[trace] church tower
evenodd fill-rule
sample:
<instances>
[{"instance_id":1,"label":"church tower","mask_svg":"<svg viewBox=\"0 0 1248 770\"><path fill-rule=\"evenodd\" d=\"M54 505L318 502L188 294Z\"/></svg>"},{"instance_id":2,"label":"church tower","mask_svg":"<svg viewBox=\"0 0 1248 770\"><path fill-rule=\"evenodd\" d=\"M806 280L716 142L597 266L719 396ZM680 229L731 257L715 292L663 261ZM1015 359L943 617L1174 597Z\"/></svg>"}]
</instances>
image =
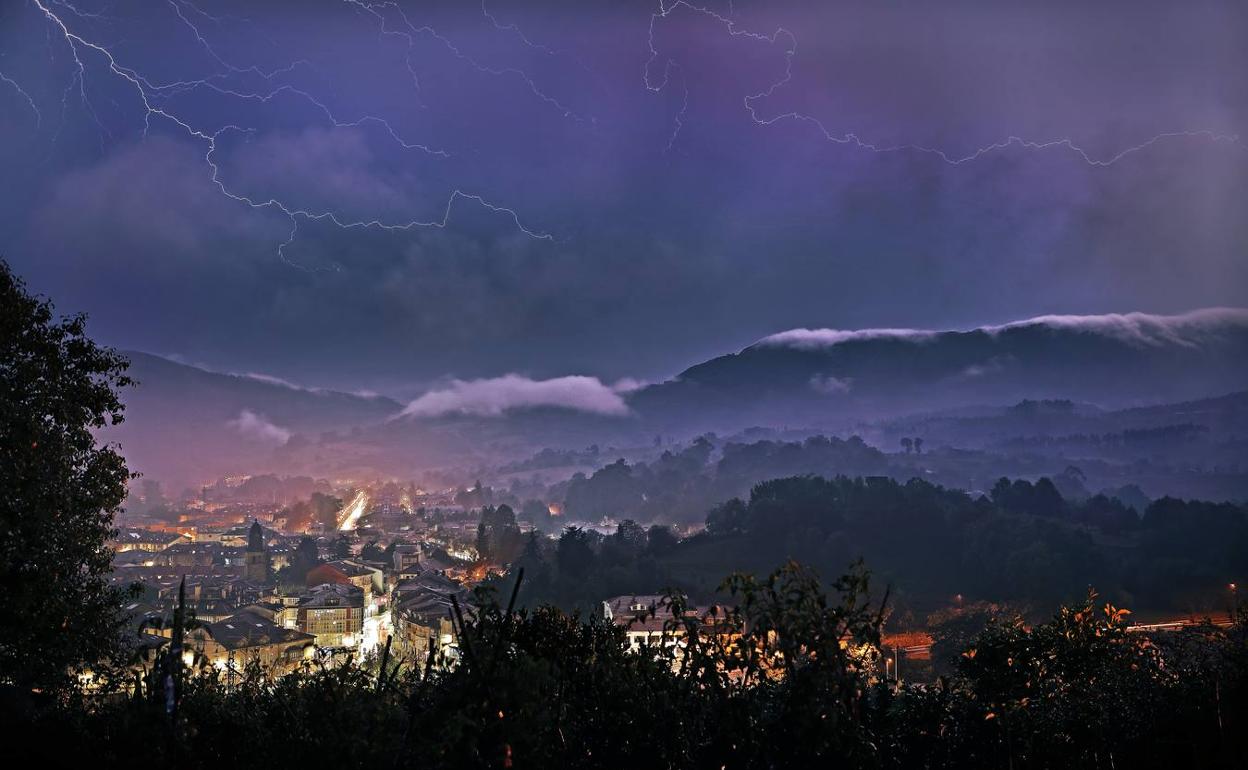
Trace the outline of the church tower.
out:
<instances>
[{"instance_id":1,"label":"church tower","mask_svg":"<svg viewBox=\"0 0 1248 770\"><path fill-rule=\"evenodd\" d=\"M264 584L269 581L269 558L264 540L263 530L258 521L254 520L249 531L247 549L246 547L244 577L249 583Z\"/></svg>"}]
</instances>

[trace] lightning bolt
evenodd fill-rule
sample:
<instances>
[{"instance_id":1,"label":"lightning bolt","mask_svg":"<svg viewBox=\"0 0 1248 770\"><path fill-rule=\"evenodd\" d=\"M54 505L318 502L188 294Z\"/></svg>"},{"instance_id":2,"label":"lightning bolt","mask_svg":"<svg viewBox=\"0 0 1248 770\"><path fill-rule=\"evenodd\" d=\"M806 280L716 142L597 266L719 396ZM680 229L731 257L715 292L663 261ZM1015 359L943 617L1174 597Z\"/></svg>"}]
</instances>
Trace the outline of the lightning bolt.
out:
<instances>
[{"instance_id":1,"label":"lightning bolt","mask_svg":"<svg viewBox=\"0 0 1248 770\"><path fill-rule=\"evenodd\" d=\"M664 151L665 155L672 151L683 126L683 121L689 107L689 90L687 80L683 71L678 64L669 59L665 67L668 71L663 75L666 82L670 77L670 68L680 70L683 93L681 106L674 117L672 131Z\"/></svg>"},{"instance_id":2,"label":"lightning bolt","mask_svg":"<svg viewBox=\"0 0 1248 770\"><path fill-rule=\"evenodd\" d=\"M15 80L8 76L4 72L0 72L0 80L13 88L19 96L23 98L35 116L36 128L40 127L42 123L42 114L34 100L26 90Z\"/></svg>"},{"instance_id":3,"label":"lightning bolt","mask_svg":"<svg viewBox=\"0 0 1248 770\"><path fill-rule=\"evenodd\" d=\"M480 6L482 15L491 23L496 30L503 32L510 32L520 39L525 46L531 49L539 51L549 56L558 56L561 52L542 44L537 43L530 39L515 23L503 24L488 10L486 0L481 0Z\"/></svg>"},{"instance_id":4,"label":"lightning bolt","mask_svg":"<svg viewBox=\"0 0 1248 770\"><path fill-rule=\"evenodd\" d=\"M336 128L354 128L369 124L380 125L399 146L445 159L450 154L417 142L405 141L386 119L369 114L353 120L340 120L326 104L307 91L283 83L261 94L221 85L230 76L255 75L270 83L278 76L308 63L302 60L268 72L254 66L238 67L220 56L187 13L188 9L204 18L216 20L186 0L168 0L169 7L207 53L224 70L209 77L197 80L155 83L132 68L122 65L108 46L92 41L73 29L55 9L64 9L78 18L96 18L58 0L30 0L50 26L64 40L74 63L74 73L62 96L62 115L67 107L69 93L77 88L80 100L103 131L108 131L92 107L86 88L87 57L99 56L110 74L130 85L142 104L144 121L143 137L147 136L153 120L165 120L204 146L203 160L210 171L210 180L224 197L253 209L275 211L290 220L289 236L277 248L278 259L294 268L311 269L287 258L286 251L298 237L300 222L327 222L342 230L363 229L402 231L425 228L447 229L456 204L462 201L472 202L489 211L509 219L518 231L533 239L552 241L553 235L527 227L514 209L493 203L481 195L456 188L449 193L439 218L387 221L380 218L353 219L331 210L315 210L288 203L275 197L259 198L232 190L223 179L216 156L219 138L230 133L250 133L254 130L231 123L212 129L195 125L168 106L171 96L201 87L240 99L266 103L283 94L292 94L308 101ZM20 85L6 76L4 80L14 86L39 114L34 102ZM343 269L336 263L332 269Z\"/></svg>"},{"instance_id":5,"label":"lightning bolt","mask_svg":"<svg viewBox=\"0 0 1248 770\"><path fill-rule=\"evenodd\" d=\"M510 33L516 37L528 48L550 57L565 57L574 63L579 69L592 76L597 77L597 73L570 50L554 48L532 40L515 22L503 24L488 8L486 0L481 0L481 14L497 31ZM597 122L592 117L590 122Z\"/></svg>"},{"instance_id":6,"label":"lightning bolt","mask_svg":"<svg viewBox=\"0 0 1248 770\"><path fill-rule=\"evenodd\" d=\"M651 14L648 39L649 57L643 68L643 82L651 92L661 91L667 86L673 63L669 58L664 66L662 79L656 82L650 74L661 55L655 44L656 25L680 9L706 17L725 28L731 36L745 38L775 46L783 44L785 66L783 76L773 82L764 90L743 97L743 104L752 122L762 126L771 126L784 121L802 122L814 126L826 141L880 154L910 152L930 155L951 166L957 166L977 160L987 155L1010 148L1038 151L1060 148L1068 150L1090 166L1106 167L1163 141L1173 139L1202 139L1217 144L1237 144L1240 136L1202 129L1161 132L1137 144L1126 147L1106 157L1097 157L1070 138L1036 141L1013 135L960 156L938 148L914 143L884 145L863 139L854 132L839 134L832 131L818 118L798 111L790 111L767 117L761 117L756 103L765 100L792 81L793 62L798 50L797 37L789 30L780 26L770 34L744 29L732 17L735 13L730 4L729 16L708 7L696 5L688 0L660 0L658 11ZM676 122L678 132L683 109Z\"/></svg>"},{"instance_id":7,"label":"lightning bolt","mask_svg":"<svg viewBox=\"0 0 1248 770\"><path fill-rule=\"evenodd\" d=\"M512 77L520 80L537 99L555 109L564 117L579 123L587 121L597 123L593 118L586 118L541 89L530 75L523 70L515 67L498 68L485 65L466 53L448 38L429 25L418 25L413 23L401 6L396 2L367 2L363 0L342 0L377 18L380 26L380 34L400 36L406 40L410 51L416 44L416 36L424 35L436 40L452 55L480 73L498 77ZM406 31L388 26L386 16L377 9L391 11L400 19Z\"/></svg>"}]
</instances>

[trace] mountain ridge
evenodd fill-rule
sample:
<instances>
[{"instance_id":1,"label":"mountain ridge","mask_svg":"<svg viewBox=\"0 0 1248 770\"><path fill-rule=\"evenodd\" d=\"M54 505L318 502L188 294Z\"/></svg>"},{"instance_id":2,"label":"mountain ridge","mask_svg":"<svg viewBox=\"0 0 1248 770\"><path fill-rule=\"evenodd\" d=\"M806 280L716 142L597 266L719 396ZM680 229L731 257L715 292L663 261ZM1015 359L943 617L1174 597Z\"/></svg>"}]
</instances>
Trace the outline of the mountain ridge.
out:
<instances>
[{"instance_id":1,"label":"mountain ridge","mask_svg":"<svg viewBox=\"0 0 1248 770\"><path fill-rule=\"evenodd\" d=\"M773 334L743 349L694 364L671 380L623 393L626 414L593 414L554 404L479 414L402 415L404 404L389 398L307 388L267 377L213 372L142 352L127 351L138 386L124 393L127 421L104 435L120 444L137 471L187 484L231 473L267 470L307 473L352 473L370 469L385 474L448 463L486 463L532 447L583 447L593 443L645 446L657 435L692 437L706 432L731 433L753 427L798 427L832 433L870 432L896 418L976 407L1004 408L1024 400L1067 400L1111 411L1154 408L1176 413L1178 404L1248 389L1248 310L1222 308L1177 315L1050 316L968 330L867 329L854 331L802 329ZM1143 424L1156 421L1141 412Z\"/></svg>"}]
</instances>

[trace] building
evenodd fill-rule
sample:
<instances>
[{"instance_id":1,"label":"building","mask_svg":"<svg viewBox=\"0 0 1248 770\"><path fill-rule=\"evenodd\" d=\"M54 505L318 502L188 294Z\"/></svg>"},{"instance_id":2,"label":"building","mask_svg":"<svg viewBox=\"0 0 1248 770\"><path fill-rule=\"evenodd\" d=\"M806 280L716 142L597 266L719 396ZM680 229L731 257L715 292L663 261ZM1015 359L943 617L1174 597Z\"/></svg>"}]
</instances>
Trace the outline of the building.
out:
<instances>
[{"instance_id":1,"label":"building","mask_svg":"<svg viewBox=\"0 0 1248 770\"><path fill-rule=\"evenodd\" d=\"M624 630L630 650L639 651L644 647L656 648L660 645L681 646L690 621L695 622L699 637L714 635L722 640L739 637L741 630L729 624L726 613L722 607L687 607L683 616L678 619L661 595L625 595L615 597L603 602L603 616L605 620Z\"/></svg>"},{"instance_id":2,"label":"building","mask_svg":"<svg viewBox=\"0 0 1248 770\"><path fill-rule=\"evenodd\" d=\"M394 653L422 669L428 660L431 648L438 662L448 664L457 660L458 654L453 625L450 620L451 602L444 597L425 595L409 599L391 610L394 630Z\"/></svg>"},{"instance_id":3,"label":"building","mask_svg":"<svg viewBox=\"0 0 1248 770\"><path fill-rule=\"evenodd\" d=\"M123 606L121 614L126 622L125 628L128 632L139 664L150 666L155 660L155 655L168 640L160 634L167 624L165 613L158 607L142 602L133 602Z\"/></svg>"},{"instance_id":4,"label":"building","mask_svg":"<svg viewBox=\"0 0 1248 770\"><path fill-rule=\"evenodd\" d=\"M201 665L212 666L222 670L241 671L251 666L258 666L270 675L280 675L294 670L315 654L317 636L294 629L283 628L257 612L243 611L215 622L202 624L188 631L186 644Z\"/></svg>"},{"instance_id":5,"label":"building","mask_svg":"<svg viewBox=\"0 0 1248 770\"><path fill-rule=\"evenodd\" d=\"M419 571L421 560L422 549L419 544L411 543L402 543L395 546L393 556L393 567L397 573L402 573L412 571Z\"/></svg>"},{"instance_id":6,"label":"building","mask_svg":"<svg viewBox=\"0 0 1248 770\"><path fill-rule=\"evenodd\" d=\"M655 595L640 595L638 596L618 596L603 602L603 618L616 626L624 629L630 649L637 650L646 645L657 645L662 641L665 629L674 619L669 607L663 604L663 597Z\"/></svg>"},{"instance_id":7,"label":"building","mask_svg":"<svg viewBox=\"0 0 1248 770\"><path fill-rule=\"evenodd\" d=\"M156 565L181 568L205 567L225 563L220 544L211 542L177 542L157 554L155 561Z\"/></svg>"},{"instance_id":8,"label":"building","mask_svg":"<svg viewBox=\"0 0 1248 770\"><path fill-rule=\"evenodd\" d=\"M262 585L268 583L270 578L270 562L264 538L263 530L257 519L253 523L249 531L245 555L244 570L244 577L247 581Z\"/></svg>"},{"instance_id":9,"label":"building","mask_svg":"<svg viewBox=\"0 0 1248 770\"><path fill-rule=\"evenodd\" d=\"M295 550L295 546L288 542L269 543L267 549L271 574L273 574L287 567L291 566Z\"/></svg>"},{"instance_id":10,"label":"building","mask_svg":"<svg viewBox=\"0 0 1248 770\"><path fill-rule=\"evenodd\" d=\"M456 596L464 607L468 593L461 584L436 571L427 571L399 581L391 591L390 614L395 640L395 652L417 665L424 666L431 648L442 663L450 664L458 659L458 649L450 617L452 612L451 596Z\"/></svg>"},{"instance_id":11,"label":"building","mask_svg":"<svg viewBox=\"0 0 1248 770\"><path fill-rule=\"evenodd\" d=\"M309 588L308 592L300 598L297 607L297 623L299 630L315 636L317 647L336 649L353 649L359 645L364 622L364 591L354 585L341 583L326 583Z\"/></svg>"},{"instance_id":12,"label":"building","mask_svg":"<svg viewBox=\"0 0 1248 770\"><path fill-rule=\"evenodd\" d=\"M149 553L159 553L167 548L180 542L188 542L186 538L175 532L166 532L135 528L130 528L119 531L116 537L109 542L109 546L117 553L123 553L133 551L139 551Z\"/></svg>"},{"instance_id":13,"label":"building","mask_svg":"<svg viewBox=\"0 0 1248 770\"><path fill-rule=\"evenodd\" d=\"M142 584L150 601L168 615L177 607L180 586L185 582L185 599L187 608L196 620L208 622L219 620L237 612L240 608L261 598L261 588L240 579L236 574L221 574L219 566L184 572L175 568L155 568L135 567L116 571L109 579L114 585L125 586L138 582Z\"/></svg>"},{"instance_id":14,"label":"building","mask_svg":"<svg viewBox=\"0 0 1248 770\"><path fill-rule=\"evenodd\" d=\"M370 604L374 594L380 593L384 587L384 575L380 569L368 566L352 560L336 560L319 564L308 572L304 582L310 587L326 583L331 583L352 585L363 590L366 604Z\"/></svg>"}]
</instances>

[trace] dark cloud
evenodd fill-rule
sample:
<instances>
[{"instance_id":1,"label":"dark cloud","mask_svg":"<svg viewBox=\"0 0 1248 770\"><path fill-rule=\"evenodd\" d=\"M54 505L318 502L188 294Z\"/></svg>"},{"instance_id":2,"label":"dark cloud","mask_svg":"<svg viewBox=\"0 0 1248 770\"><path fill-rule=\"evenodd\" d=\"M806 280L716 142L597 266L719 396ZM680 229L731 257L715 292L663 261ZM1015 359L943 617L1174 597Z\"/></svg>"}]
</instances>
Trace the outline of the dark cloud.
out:
<instances>
[{"instance_id":1,"label":"dark cloud","mask_svg":"<svg viewBox=\"0 0 1248 770\"><path fill-rule=\"evenodd\" d=\"M1248 118L1248 11L1239 3L792 3L719 3L710 14L685 3L556 4L490 2L499 30L474 4L402 4L377 16L349 3L213 5L208 16L191 14L211 52L170 11L143 3L111 3L104 19L45 3L86 39L97 40L154 86L214 76L203 85L159 90L154 103L200 131L199 137L144 109L133 84L109 72L102 54L85 50L87 103L73 87L73 57L32 3L5 8L0 19L0 70L31 98L0 81L0 162L13 182L0 189L0 251L65 310L89 310L95 330L116 344L179 355L224 371L255 371L311 385L375 389L410 397L449 376L467 381L513 373L538 382L565 375L661 378L695 360L792 327L967 327L1053 313L1178 312L1204 306L1248 304L1247 151L1235 140Z\"/></svg>"}]
</instances>

